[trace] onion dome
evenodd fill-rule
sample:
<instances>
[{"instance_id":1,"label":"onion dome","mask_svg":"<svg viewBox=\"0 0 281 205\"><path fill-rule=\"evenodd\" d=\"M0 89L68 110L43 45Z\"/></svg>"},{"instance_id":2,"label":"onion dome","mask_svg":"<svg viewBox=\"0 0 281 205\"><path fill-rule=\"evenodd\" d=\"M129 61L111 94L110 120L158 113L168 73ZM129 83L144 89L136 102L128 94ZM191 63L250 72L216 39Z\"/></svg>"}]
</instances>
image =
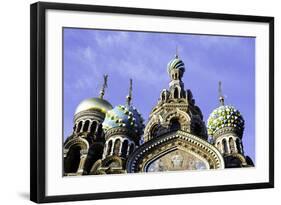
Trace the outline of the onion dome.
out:
<instances>
[{"instance_id":1,"label":"onion dome","mask_svg":"<svg viewBox=\"0 0 281 205\"><path fill-rule=\"evenodd\" d=\"M185 66L183 61L179 58L177 54L176 54L174 58L175 59L173 59L168 63L167 68L167 72L170 74L172 70L176 69L180 70L181 77L185 71Z\"/></svg>"},{"instance_id":2,"label":"onion dome","mask_svg":"<svg viewBox=\"0 0 281 205\"><path fill-rule=\"evenodd\" d=\"M105 114L107 111L112 109L113 108L111 104L103 98L105 93L105 88L107 88L107 85L108 75L104 75L103 78L104 81L102 87L100 91L100 96L97 98L89 98L84 100L80 103L76 109L75 114L75 115L81 112L85 111L94 110L99 111Z\"/></svg>"},{"instance_id":3,"label":"onion dome","mask_svg":"<svg viewBox=\"0 0 281 205\"><path fill-rule=\"evenodd\" d=\"M114 108L115 109L109 110L106 114L106 115L105 119L103 123L103 129L106 131L112 128L117 128L119 127L126 128L132 133L139 135L143 134L144 125L143 123L144 121L141 115L135 107L128 105L119 105Z\"/></svg>"},{"instance_id":4,"label":"onion dome","mask_svg":"<svg viewBox=\"0 0 281 205\"><path fill-rule=\"evenodd\" d=\"M208 119L207 125L208 131L209 136L214 136L218 130L225 128L232 128L233 131L240 137L242 137L244 129L244 120L240 112L232 106L226 105L221 105L221 106L215 109L211 114Z\"/></svg>"},{"instance_id":5,"label":"onion dome","mask_svg":"<svg viewBox=\"0 0 281 205\"><path fill-rule=\"evenodd\" d=\"M77 107L75 112L75 116L78 113L85 111L94 110L99 111L105 114L107 111L112 109L113 108L111 104L107 101L101 98L90 98L82 101Z\"/></svg>"}]
</instances>

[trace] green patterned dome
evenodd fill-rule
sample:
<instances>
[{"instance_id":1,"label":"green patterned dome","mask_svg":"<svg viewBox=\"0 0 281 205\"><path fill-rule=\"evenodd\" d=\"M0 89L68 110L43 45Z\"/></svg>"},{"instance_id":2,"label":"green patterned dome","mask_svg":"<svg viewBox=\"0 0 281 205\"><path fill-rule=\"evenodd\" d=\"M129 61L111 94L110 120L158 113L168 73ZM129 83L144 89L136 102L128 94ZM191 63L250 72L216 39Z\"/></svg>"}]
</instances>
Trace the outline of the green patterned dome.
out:
<instances>
[{"instance_id":1,"label":"green patterned dome","mask_svg":"<svg viewBox=\"0 0 281 205\"><path fill-rule=\"evenodd\" d=\"M232 106L226 105L222 105L214 110L209 117L207 124L208 131L208 135L212 136L219 130L226 127L235 128L234 130L235 130L239 137L242 137L244 129L244 120L240 112Z\"/></svg>"}]
</instances>

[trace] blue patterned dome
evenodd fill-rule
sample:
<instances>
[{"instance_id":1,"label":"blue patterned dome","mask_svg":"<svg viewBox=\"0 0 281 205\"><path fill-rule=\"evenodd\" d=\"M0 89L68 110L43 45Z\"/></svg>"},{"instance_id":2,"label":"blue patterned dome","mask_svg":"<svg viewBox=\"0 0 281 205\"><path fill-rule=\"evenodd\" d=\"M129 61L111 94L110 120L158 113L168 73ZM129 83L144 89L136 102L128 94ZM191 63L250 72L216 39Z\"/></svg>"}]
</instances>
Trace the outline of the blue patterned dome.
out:
<instances>
[{"instance_id":1,"label":"blue patterned dome","mask_svg":"<svg viewBox=\"0 0 281 205\"><path fill-rule=\"evenodd\" d=\"M176 55L175 58L170 61L167 66L167 71L170 75L171 70L175 69L179 69L183 75L184 71L185 73L185 66L183 61Z\"/></svg>"},{"instance_id":2,"label":"blue patterned dome","mask_svg":"<svg viewBox=\"0 0 281 205\"><path fill-rule=\"evenodd\" d=\"M103 123L103 129L106 131L112 128L119 127L125 127L132 132L138 135L142 135L143 133L144 125L143 123L144 121L137 109L134 107L126 105L119 105L114 108L115 109L109 110L106 114L106 115L105 119Z\"/></svg>"},{"instance_id":3,"label":"blue patterned dome","mask_svg":"<svg viewBox=\"0 0 281 205\"><path fill-rule=\"evenodd\" d=\"M207 124L208 130L208 135L212 136L219 130L227 127L234 128L239 137L242 137L244 129L244 125L245 123L243 118L240 112L232 106L226 105L221 105L221 106L217 108L213 111L209 117Z\"/></svg>"}]
</instances>

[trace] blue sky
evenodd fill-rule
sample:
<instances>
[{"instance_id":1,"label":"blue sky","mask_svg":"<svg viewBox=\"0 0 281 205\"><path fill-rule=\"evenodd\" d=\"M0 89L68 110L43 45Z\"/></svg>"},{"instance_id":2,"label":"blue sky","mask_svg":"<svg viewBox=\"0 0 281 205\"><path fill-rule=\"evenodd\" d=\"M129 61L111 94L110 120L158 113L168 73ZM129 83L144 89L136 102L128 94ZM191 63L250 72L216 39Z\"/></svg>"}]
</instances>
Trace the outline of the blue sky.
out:
<instances>
[{"instance_id":1,"label":"blue sky","mask_svg":"<svg viewBox=\"0 0 281 205\"><path fill-rule=\"evenodd\" d=\"M156 104L162 89L168 88L169 78L166 68L168 62L174 57L177 46L180 58L184 61L186 69L183 79L186 89L191 89L197 105L201 108L206 123L210 112L219 106L218 97L218 81L222 81L222 87L225 98L225 104L233 105L241 112L245 120L245 129L243 139L245 153L255 160L255 38L226 36L179 34L140 32L112 31L89 29L78 29L64 28L64 139L71 134L73 125L73 117L76 107L83 99L98 96L102 81L103 74L109 74L108 87L104 97L114 106L125 103L129 84L129 78L133 78L133 104L141 112L146 122L150 112Z\"/></svg>"}]
</instances>

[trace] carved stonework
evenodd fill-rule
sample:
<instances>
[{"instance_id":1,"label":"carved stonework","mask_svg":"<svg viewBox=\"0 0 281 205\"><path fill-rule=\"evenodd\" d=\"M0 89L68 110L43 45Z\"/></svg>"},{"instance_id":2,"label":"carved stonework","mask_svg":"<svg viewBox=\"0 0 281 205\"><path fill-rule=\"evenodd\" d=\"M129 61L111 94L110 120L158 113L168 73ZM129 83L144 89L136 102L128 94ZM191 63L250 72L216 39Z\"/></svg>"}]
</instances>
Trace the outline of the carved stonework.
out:
<instances>
[{"instance_id":1,"label":"carved stonework","mask_svg":"<svg viewBox=\"0 0 281 205\"><path fill-rule=\"evenodd\" d=\"M210 169L220 169L224 168L224 161L222 156L216 148L205 141L197 137L182 131L178 131L176 132L167 134L160 137L156 139L156 138L149 141L138 148L128 160L127 167L127 172L142 172L146 171L145 168L150 161L157 158L167 151L178 149L188 152L192 152L194 156L195 155L199 156L207 162Z\"/></svg>"},{"instance_id":2,"label":"carved stonework","mask_svg":"<svg viewBox=\"0 0 281 205\"><path fill-rule=\"evenodd\" d=\"M126 172L124 168L124 161L120 158L116 156L110 156L103 160L98 160L93 166L91 170L90 174L94 175L107 174L119 174L126 173Z\"/></svg>"}]
</instances>

